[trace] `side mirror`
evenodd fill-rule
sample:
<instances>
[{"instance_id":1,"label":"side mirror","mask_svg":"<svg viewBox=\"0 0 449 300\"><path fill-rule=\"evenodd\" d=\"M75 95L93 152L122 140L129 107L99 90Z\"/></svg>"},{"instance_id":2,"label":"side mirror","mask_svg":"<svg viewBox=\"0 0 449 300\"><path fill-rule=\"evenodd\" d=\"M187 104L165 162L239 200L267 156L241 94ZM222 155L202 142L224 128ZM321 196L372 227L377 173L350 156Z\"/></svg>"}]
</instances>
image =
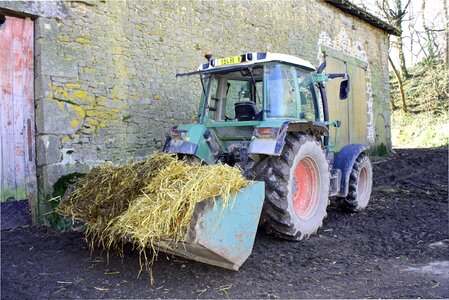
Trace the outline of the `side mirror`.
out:
<instances>
[{"instance_id":1,"label":"side mirror","mask_svg":"<svg viewBox=\"0 0 449 300\"><path fill-rule=\"evenodd\" d=\"M341 82L340 89L340 100L346 100L348 98L350 89L350 84L349 77Z\"/></svg>"}]
</instances>

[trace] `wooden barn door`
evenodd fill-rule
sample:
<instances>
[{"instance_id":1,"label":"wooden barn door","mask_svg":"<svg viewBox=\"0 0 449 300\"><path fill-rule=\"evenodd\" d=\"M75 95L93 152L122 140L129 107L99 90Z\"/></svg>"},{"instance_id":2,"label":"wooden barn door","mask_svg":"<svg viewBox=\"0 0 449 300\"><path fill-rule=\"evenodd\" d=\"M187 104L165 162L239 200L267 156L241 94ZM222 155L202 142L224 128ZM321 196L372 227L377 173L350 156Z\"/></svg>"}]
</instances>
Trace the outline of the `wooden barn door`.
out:
<instances>
[{"instance_id":1,"label":"wooden barn door","mask_svg":"<svg viewBox=\"0 0 449 300\"><path fill-rule=\"evenodd\" d=\"M366 78L365 69L348 63L348 71L350 78L352 78L351 82L350 98L349 96L350 102L348 102L349 110L349 118L350 122L349 125L351 129L349 138L351 143L367 144L367 105L366 82Z\"/></svg>"},{"instance_id":2,"label":"wooden barn door","mask_svg":"<svg viewBox=\"0 0 449 300\"><path fill-rule=\"evenodd\" d=\"M365 69L348 62L330 56L326 58L327 64L326 73L348 73L350 77L350 93L347 100L339 100L339 90L341 79L334 79L327 83L327 90L330 120L337 120L341 121L341 126L337 131L337 136L333 128L331 131L331 137L333 140L336 136L337 141L335 149L337 152L343 147L348 144L360 143L367 144L367 110L366 87L366 80Z\"/></svg>"},{"instance_id":3,"label":"wooden barn door","mask_svg":"<svg viewBox=\"0 0 449 300\"><path fill-rule=\"evenodd\" d=\"M16 218L30 218L30 206L34 216L37 190L36 183L36 172L34 139L35 135L34 106L34 90L33 51L34 31L33 20L4 16L0 16L0 142L0 156L1 160L0 173L0 199L2 206L2 229L7 226L4 222L5 214L17 214ZM9 212L10 207L18 211ZM27 216L21 215L28 212Z\"/></svg>"},{"instance_id":4,"label":"wooden barn door","mask_svg":"<svg viewBox=\"0 0 449 300\"><path fill-rule=\"evenodd\" d=\"M330 129L331 142L336 142L335 150L338 151L345 145L349 144L349 108L348 103L350 99L346 100L340 100L339 97L340 84L342 80L337 78L328 82L326 86L329 111L329 118L331 121L338 120L341 122L341 126L336 130L332 126ZM330 57L326 57L326 73L346 73L346 66L344 62L340 60ZM352 79L350 83L352 84Z\"/></svg>"}]
</instances>

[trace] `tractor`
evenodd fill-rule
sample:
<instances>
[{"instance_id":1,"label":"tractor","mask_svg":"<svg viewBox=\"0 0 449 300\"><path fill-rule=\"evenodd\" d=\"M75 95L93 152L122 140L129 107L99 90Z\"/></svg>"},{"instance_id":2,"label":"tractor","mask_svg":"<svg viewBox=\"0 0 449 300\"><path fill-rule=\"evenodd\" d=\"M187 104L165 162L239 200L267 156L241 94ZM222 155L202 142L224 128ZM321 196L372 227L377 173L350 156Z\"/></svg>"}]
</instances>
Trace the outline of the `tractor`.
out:
<instances>
[{"instance_id":1,"label":"tractor","mask_svg":"<svg viewBox=\"0 0 449 300\"><path fill-rule=\"evenodd\" d=\"M330 138L330 126L335 127L335 132L342 123L330 120L325 83L337 77L341 80L339 98L346 102L350 87L348 74L325 74L325 61L317 69L309 62L294 56L283 54L254 52L226 58L213 58L211 53L206 53L207 62L200 65L198 71L180 74L176 76L199 76L202 92L196 123L171 127L162 151L205 164L223 163L241 168L245 177L256 182L262 182L245 195L248 202L252 195L261 195L259 207L230 213L230 221L222 214L220 222L228 221L228 225L224 225L220 247L211 246L208 239L217 238L215 232L210 232L200 246L209 250L196 251L199 241L194 241L204 229L198 218L194 218L187 244L193 244L192 248L186 250L186 246L172 248L171 252L187 257L228 268L237 269L242 262L240 254L227 259L231 264L219 262L228 248L237 248L239 254L241 238L226 244L223 240L228 227L238 222L243 222L241 230L251 231L246 239L250 241L250 254L257 226L263 226L269 234L288 240L299 241L315 233L322 225L330 199L337 199L350 211L356 212L364 209L369 202L372 186L372 166L367 152L369 147L363 144L348 144L335 153L334 149L336 137ZM197 210L202 217L209 212L203 207ZM246 219L253 220L250 228ZM206 230L213 231L218 227L212 227Z\"/></svg>"}]
</instances>

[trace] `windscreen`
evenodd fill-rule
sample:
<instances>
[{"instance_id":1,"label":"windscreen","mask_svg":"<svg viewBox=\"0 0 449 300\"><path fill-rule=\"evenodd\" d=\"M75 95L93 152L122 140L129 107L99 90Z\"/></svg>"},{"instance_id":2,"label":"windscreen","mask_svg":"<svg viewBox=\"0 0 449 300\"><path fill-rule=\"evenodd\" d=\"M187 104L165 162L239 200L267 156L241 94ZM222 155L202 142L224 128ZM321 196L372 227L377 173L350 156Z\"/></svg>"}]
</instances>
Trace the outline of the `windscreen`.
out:
<instances>
[{"instance_id":1,"label":"windscreen","mask_svg":"<svg viewBox=\"0 0 449 300\"><path fill-rule=\"evenodd\" d=\"M316 105L316 93L311 73L294 66L279 63L266 66L264 71L266 83L266 114L268 118L295 118L311 120L315 120L317 108Z\"/></svg>"},{"instance_id":2,"label":"windscreen","mask_svg":"<svg viewBox=\"0 0 449 300\"><path fill-rule=\"evenodd\" d=\"M245 69L232 70L225 73L211 74L206 76L206 84L208 88L207 93L205 112L209 121L239 121L241 114L239 110L248 108L249 112L257 114L262 111L263 101L263 69L260 67L251 70L247 68ZM257 116L245 115L248 120Z\"/></svg>"}]
</instances>

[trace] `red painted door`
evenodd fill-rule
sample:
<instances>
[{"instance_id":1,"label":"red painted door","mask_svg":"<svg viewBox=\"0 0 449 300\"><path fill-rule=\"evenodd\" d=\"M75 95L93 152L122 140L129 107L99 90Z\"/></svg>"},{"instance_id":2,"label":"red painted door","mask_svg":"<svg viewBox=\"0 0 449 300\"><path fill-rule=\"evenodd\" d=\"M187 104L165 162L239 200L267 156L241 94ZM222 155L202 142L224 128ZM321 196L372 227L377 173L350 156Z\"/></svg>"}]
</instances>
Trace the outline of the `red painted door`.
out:
<instances>
[{"instance_id":1,"label":"red painted door","mask_svg":"<svg viewBox=\"0 0 449 300\"><path fill-rule=\"evenodd\" d=\"M36 172L34 139L35 135L34 106L33 36L34 30L33 21L26 19L0 16L0 149L0 156L1 160L0 171L0 202L28 199L33 209L36 199Z\"/></svg>"}]
</instances>

